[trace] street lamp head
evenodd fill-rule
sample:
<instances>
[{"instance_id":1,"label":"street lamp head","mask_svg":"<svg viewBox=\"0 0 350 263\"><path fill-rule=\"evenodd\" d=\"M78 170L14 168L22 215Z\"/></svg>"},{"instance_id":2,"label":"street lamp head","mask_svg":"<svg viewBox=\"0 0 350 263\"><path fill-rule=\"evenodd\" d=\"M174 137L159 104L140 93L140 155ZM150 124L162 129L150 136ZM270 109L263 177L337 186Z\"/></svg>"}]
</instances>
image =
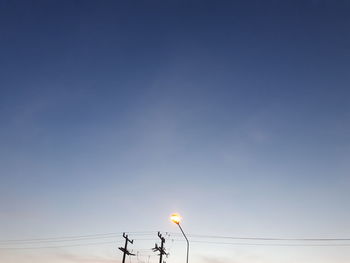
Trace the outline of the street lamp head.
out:
<instances>
[{"instance_id":1,"label":"street lamp head","mask_svg":"<svg viewBox=\"0 0 350 263\"><path fill-rule=\"evenodd\" d=\"M173 213L175 214L172 214L170 218L173 223L174 221L174 223L179 225L181 220L182 220L182 217L177 213Z\"/></svg>"}]
</instances>

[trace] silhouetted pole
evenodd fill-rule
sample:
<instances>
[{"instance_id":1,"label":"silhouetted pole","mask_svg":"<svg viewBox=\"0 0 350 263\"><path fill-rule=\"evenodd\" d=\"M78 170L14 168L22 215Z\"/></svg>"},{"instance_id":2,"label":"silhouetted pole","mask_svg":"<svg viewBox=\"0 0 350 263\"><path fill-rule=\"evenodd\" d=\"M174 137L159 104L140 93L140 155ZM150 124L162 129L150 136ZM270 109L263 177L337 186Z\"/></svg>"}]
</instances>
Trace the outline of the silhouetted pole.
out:
<instances>
[{"instance_id":1,"label":"silhouetted pole","mask_svg":"<svg viewBox=\"0 0 350 263\"><path fill-rule=\"evenodd\" d=\"M164 246L165 240L165 239L160 233L159 231L158 233L158 237L159 237L161 241L161 245L159 248L157 244L154 245L156 246L152 249L154 252L158 251L160 252L159 257L160 255L159 263L163 263L162 260L163 255L167 255L167 252L166 254Z\"/></svg>"},{"instance_id":2,"label":"silhouetted pole","mask_svg":"<svg viewBox=\"0 0 350 263\"><path fill-rule=\"evenodd\" d=\"M165 239L159 234L161 233L158 233L159 238L160 236L161 241L161 245L160 249L161 253L160 254L160 258L159 263L162 263L162 259L163 253L165 253L164 249L163 251Z\"/></svg>"},{"instance_id":3,"label":"silhouetted pole","mask_svg":"<svg viewBox=\"0 0 350 263\"><path fill-rule=\"evenodd\" d=\"M132 245L134 240L131 240L127 237L129 236L124 234L126 233L123 233L123 237L125 240L125 244L123 249L123 247L119 247L119 251L120 249L123 253L123 258L122 263L126 263L125 262L126 255L133 256L135 256L135 254L130 253L127 249L128 242L130 242Z\"/></svg>"}]
</instances>

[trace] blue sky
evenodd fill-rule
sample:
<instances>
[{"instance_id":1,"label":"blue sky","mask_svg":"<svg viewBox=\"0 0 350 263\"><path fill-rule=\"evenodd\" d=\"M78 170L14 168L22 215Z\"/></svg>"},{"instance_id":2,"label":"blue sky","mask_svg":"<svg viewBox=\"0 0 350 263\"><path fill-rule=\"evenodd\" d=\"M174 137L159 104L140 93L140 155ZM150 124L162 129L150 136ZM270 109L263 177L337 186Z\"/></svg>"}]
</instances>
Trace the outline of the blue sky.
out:
<instances>
[{"instance_id":1,"label":"blue sky","mask_svg":"<svg viewBox=\"0 0 350 263\"><path fill-rule=\"evenodd\" d=\"M349 69L350 63L349 4L345 1L50 1L4 1L0 2L0 146L0 235L2 240L130 231L178 231L168 220L168 215L176 210L185 217L184 226L189 233L246 236L311 237L350 237L350 213L347 208L349 203L350 112ZM349 261L350 255L346 247L309 248L233 246L194 244L192 262L203 263L217 261L244 263L304 262L341 263ZM111 262L122 258L112 245L72 248L56 250L1 250L0 261L12 263L33 262ZM169 263L181 261L185 243L174 244ZM154 246L152 241L143 247Z\"/></svg>"}]
</instances>

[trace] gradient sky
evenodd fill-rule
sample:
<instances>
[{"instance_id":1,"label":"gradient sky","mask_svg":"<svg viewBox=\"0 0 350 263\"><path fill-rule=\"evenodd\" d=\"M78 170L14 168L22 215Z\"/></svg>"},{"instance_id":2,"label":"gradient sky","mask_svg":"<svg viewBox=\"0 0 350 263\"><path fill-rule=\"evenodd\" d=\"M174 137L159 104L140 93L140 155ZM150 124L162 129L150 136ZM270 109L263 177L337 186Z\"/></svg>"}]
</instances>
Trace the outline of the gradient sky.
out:
<instances>
[{"instance_id":1,"label":"gradient sky","mask_svg":"<svg viewBox=\"0 0 350 263\"><path fill-rule=\"evenodd\" d=\"M194 1L172 0L126 1L0 0L0 240L48 237L129 231L179 231L167 218L175 210L184 216L183 226L187 233L241 236L350 238L350 84L350 3L344 0L266 1ZM191 263L344 263L350 261L349 247L293 247L216 245L192 244ZM62 249L12 250L0 249L0 261L7 263L71 263L90 262L101 263L120 262L122 254L115 249L123 238L115 238L116 244ZM167 263L184 263L185 243L177 242ZM141 245L147 249L155 245L152 241Z\"/></svg>"}]
</instances>

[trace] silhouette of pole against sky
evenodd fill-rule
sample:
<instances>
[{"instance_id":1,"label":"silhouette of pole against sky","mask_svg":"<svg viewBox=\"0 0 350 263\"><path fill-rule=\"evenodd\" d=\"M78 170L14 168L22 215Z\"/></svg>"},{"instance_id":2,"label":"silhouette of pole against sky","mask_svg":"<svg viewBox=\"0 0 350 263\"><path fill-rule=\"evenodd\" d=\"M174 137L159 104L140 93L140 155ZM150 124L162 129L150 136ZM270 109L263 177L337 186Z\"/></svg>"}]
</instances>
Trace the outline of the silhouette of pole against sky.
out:
<instances>
[{"instance_id":1,"label":"silhouette of pole against sky","mask_svg":"<svg viewBox=\"0 0 350 263\"><path fill-rule=\"evenodd\" d=\"M119 247L119 251L120 249L123 253L123 256L122 263L126 263L125 262L126 255L133 256L135 256L135 254L130 253L127 249L128 242L129 243L133 244L133 242L135 240L131 240L127 237L129 236L124 234L126 233L123 233L123 238L125 238L125 244L123 249L123 247Z\"/></svg>"},{"instance_id":2,"label":"silhouette of pole against sky","mask_svg":"<svg viewBox=\"0 0 350 263\"><path fill-rule=\"evenodd\" d=\"M162 260L163 255L167 255L167 254L164 247L165 239L160 233L159 231L158 233L158 237L159 237L161 241L161 245L159 248L157 244L154 245L156 246L152 249L154 252L158 251L160 252L159 257L160 255L159 263L163 263Z\"/></svg>"}]
</instances>

